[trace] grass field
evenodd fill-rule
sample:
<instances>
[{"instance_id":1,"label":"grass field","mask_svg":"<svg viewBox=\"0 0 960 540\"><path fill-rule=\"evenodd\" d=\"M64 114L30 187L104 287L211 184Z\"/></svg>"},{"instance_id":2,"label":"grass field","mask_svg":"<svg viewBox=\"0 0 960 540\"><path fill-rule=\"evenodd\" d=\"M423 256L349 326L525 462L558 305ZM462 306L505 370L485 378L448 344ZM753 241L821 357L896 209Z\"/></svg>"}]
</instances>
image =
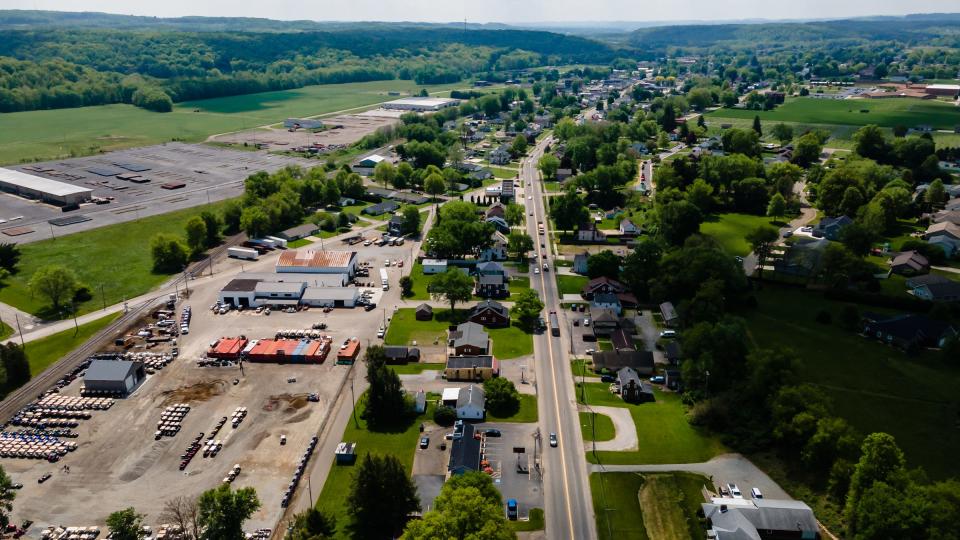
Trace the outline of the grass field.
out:
<instances>
[{"instance_id":1,"label":"grass field","mask_svg":"<svg viewBox=\"0 0 960 540\"><path fill-rule=\"evenodd\" d=\"M727 252L732 255L747 256L751 250L749 243L745 240L745 236L758 226L765 225L773 225L773 219L763 216L757 216L745 214L730 213L714 216L709 216L701 226L700 230L702 234L715 238Z\"/></svg>"},{"instance_id":2,"label":"grass field","mask_svg":"<svg viewBox=\"0 0 960 540\"><path fill-rule=\"evenodd\" d=\"M532 423L538 421L538 408L536 396L528 394L520 394L520 406L518 410L515 414L508 416L499 416L495 415L487 410L486 420L492 422Z\"/></svg>"},{"instance_id":3,"label":"grass field","mask_svg":"<svg viewBox=\"0 0 960 540\"><path fill-rule=\"evenodd\" d=\"M416 321L414 308L404 308L396 311L393 316L383 343L390 345L409 345L415 341L421 345L429 345L435 342L442 343L447 339L447 329L451 320L449 309L435 309L433 321ZM491 328L487 329L493 344L493 353L498 359L506 360L532 354L533 350L533 341L532 336L516 326L505 328ZM465 321L467 314L466 310L458 309L454 321Z\"/></svg>"},{"instance_id":4,"label":"grass field","mask_svg":"<svg viewBox=\"0 0 960 540\"><path fill-rule=\"evenodd\" d=\"M392 365L387 366L398 374L419 374L427 370L434 370L441 371L445 368L445 364L441 363L410 363L406 364Z\"/></svg>"},{"instance_id":5,"label":"grass field","mask_svg":"<svg viewBox=\"0 0 960 540\"><path fill-rule=\"evenodd\" d=\"M120 313L114 313L78 326L79 330L71 328L31 342L27 342L25 349L30 366L31 376L36 376L64 356L87 340L118 317Z\"/></svg>"},{"instance_id":6,"label":"grass field","mask_svg":"<svg viewBox=\"0 0 960 540\"><path fill-rule=\"evenodd\" d=\"M0 162L4 164L60 158L159 143L172 140L201 141L214 134L235 131L275 123L289 117L321 115L352 108L362 107L389 100L388 91L411 92L421 89L411 81L394 80L304 87L300 89L227 97L180 103L169 113L155 113L129 105L121 104L91 107L0 114ZM462 83L427 87L430 92L443 92L467 86Z\"/></svg>"},{"instance_id":7,"label":"grass field","mask_svg":"<svg viewBox=\"0 0 960 540\"><path fill-rule=\"evenodd\" d=\"M599 461L605 464L651 464L703 462L727 450L717 438L701 432L689 424L678 394L655 391L656 403L629 404L609 391L609 385L604 383L585 383L588 404L621 407L629 409L639 434L657 434L644 438L639 450L626 452L608 451L598 451ZM589 462L596 463L598 458L591 452L586 455ZM580 386L578 382L576 391L578 400L582 403Z\"/></svg>"},{"instance_id":8,"label":"grass field","mask_svg":"<svg viewBox=\"0 0 960 540\"><path fill-rule=\"evenodd\" d=\"M5 339L13 334L14 330L12 327L4 322L0 321L0 340Z\"/></svg>"},{"instance_id":9,"label":"grass field","mask_svg":"<svg viewBox=\"0 0 960 540\"><path fill-rule=\"evenodd\" d=\"M579 413L581 427L584 441L591 441L595 440L598 442L612 440L615 436L615 429L612 421L609 416L597 413L583 412ZM594 426L596 431L594 433Z\"/></svg>"},{"instance_id":10,"label":"grass field","mask_svg":"<svg viewBox=\"0 0 960 540\"><path fill-rule=\"evenodd\" d=\"M21 245L22 258L16 273L0 285L0 301L45 318L60 318L60 314L49 312L48 301L30 293L28 282L37 269L47 265L58 264L75 270L80 282L88 287L93 298L77 305L79 315L101 308L105 299L107 306L146 293L170 277L170 275L153 273L149 242L155 234L165 232L183 236L185 223L191 218L208 209L218 213L226 201L144 218L139 220L102 227L52 239Z\"/></svg>"},{"instance_id":11,"label":"grass field","mask_svg":"<svg viewBox=\"0 0 960 540\"><path fill-rule=\"evenodd\" d=\"M859 126L870 124L891 128L898 125L913 127L920 125L930 125L937 129L953 129L960 115L957 108L946 102L934 100L906 99L877 99L837 100L806 98L795 98L771 111L757 111L742 109L720 109L707 115L707 120L724 118L747 119L751 120L758 115L763 123L788 122L819 124L833 124Z\"/></svg>"},{"instance_id":12,"label":"grass field","mask_svg":"<svg viewBox=\"0 0 960 540\"><path fill-rule=\"evenodd\" d=\"M704 532L697 516L702 500L699 489L710 480L702 476L683 472L651 474L625 473L594 473L590 475L590 481L598 535L601 540L685 540L704 537Z\"/></svg>"},{"instance_id":13,"label":"grass field","mask_svg":"<svg viewBox=\"0 0 960 540\"><path fill-rule=\"evenodd\" d=\"M556 277L559 293L562 295L567 294L580 294L584 286L588 283L589 279L585 276L560 274L557 272Z\"/></svg>"},{"instance_id":14,"label":"grass field","mask_svg":"<svg viewBox=\"0 0 960 540\"><path fill-rule=\"evenodd\" d=\"M421 263L417 262L413 266L409 275L413 281L413 295L405 297L408 299L417 300L429 300L430 296L427 290L430 278L423 273L423 268Z\"/></svg>"},{"instance_id":15,"label":"grass field","mask_svg":"<svg viewBox=\"0 0 960 540\"><path fill-rule=\"evenodd\" d=\"M337 522L336 538L345 540L351 537L347 528L349 521L349 510L346 504L346 496L350 491L353 480L353 472L365 455L393 455L399 459L409 473L411 472L419 435L419 423L433 417L433 405L429 404L425 413L411 420L408 425L394 432L373 432L368 430L365 422L360 418L365 396L363 396L357 406L356 415L359 421L359 429L351 420L347 425L341 440L357 443L357 464L353 466L338 465L334 462L317 501L317 507L334 515Z\"/></svg>"},{"instance_id":16,"label":"grass field","mask_svg":"<svg viewBox=\"0 0 960 540\"><path fill-rule=\"evenodd\" d=\"M905 453L909 466L922 466L932 478L942 478L959 474L960 467L951 456L960 452L960 435L955 422L960 409L956 397L956 389L960 383L960 368L944 364L937 354L928 353L910 357L897 350L859 336L833 325L818 324L814 319L821 309L830 312L835 320L845 304L826 300L808 291L767 286L757 294L758 308L746 314L752 341L759 347L783 346L794 349L802 361L800 379L818 385L834 399L836 412L864 434L882 430L893 435ZM861 306L861 312L877 309Z\"/></svg>"},{"instance_id":17,"label":"grass field","mask_svg":"<svg viewBox=\"0 0 960 540\"><path fill-rule=\"evenodd\" d=\"M528 521L510 521L509 524L510 528L515 532L523 532L541 530L545 528L545 519L543 509L537 508L531 508L528 513Z\"/></svg>"}]
</instances>

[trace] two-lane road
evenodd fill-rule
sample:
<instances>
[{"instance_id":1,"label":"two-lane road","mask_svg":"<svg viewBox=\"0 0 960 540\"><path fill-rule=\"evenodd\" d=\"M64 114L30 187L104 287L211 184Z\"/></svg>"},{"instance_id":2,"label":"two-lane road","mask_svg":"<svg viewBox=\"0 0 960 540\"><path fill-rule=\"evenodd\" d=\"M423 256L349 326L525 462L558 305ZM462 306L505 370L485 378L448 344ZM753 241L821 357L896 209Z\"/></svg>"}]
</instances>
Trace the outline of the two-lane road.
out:
<instances>
[{"instance_id":1,"label":"two-lane road","mask_svg":"<svg viewBox=\"0 0 960 540\"><path fill-rule=\"evenodd\" d=\"M543 442L542 447L545 500L546 536L552 539L593 540L596 536L594 516L588 474L586 465L569 360L562 338L553 336L549 330L534 336L538 402L540 414L539 423ZM536 263L541 269L540 274L531 274L531 286L538 294L546 307L544 311L561 311L549 238L550 231L536 164L551 140L548 136L532 150L529 157L522 161L520 175L524 185L524 196L527 214L527 230L535 242ZM549 433L557 433L558 445L555 449L549 445ZM538 234L538 224L542 220L546 229L546 235ZM549 272L542 271L544 261L550 268Z\"/></svg>"}]
</instances>

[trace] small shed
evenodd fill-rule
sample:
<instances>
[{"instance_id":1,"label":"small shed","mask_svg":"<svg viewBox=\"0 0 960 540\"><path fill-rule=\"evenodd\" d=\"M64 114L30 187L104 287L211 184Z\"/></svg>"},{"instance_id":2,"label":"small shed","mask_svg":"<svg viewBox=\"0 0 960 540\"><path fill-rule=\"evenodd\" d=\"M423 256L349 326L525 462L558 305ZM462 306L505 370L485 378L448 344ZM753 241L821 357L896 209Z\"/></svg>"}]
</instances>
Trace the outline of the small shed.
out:
<instances>
[{"instance_id":1,"label":"small shed","mask_svg":"<svg viewBox=\"0 0 960 540\"><path fill-rule=\"evenodd\" d=\"M84 377L84 387L87 392L121 395L127 395L133 392L146 378L146 374L143 363L134 361L112 360L93 360L88 368Z\"/></svg>"},{"instance_id":2,"label":"small shed","mask_svg":"<svg viewBox=\"0 0 960 540\"><path fill-rule=\"evenodd\" d=\"M423 414L426 410L426 393L421 388L415 395L415 400L414 398L415 406L415 412L418 414Z\"/></svg>"},{"instance_id":3,"label":"small shed","mask_svg":"<svg viewBox=\"0 0 960 540\"><path fill-rule=\"evenodd\" d=\"M431 306L425 303L423 303L416 308L415 315L416 320L423 321L428 321L432 320L433 316L433 310Z\"/></svg>"},{"instance_id":4,"label":"small shed","mask_svg":"<svg viewBox=\"0 0 960 540\"><path fill-rule=\"evenodd\" d=\"M335 457L337 465L351 465L355 463L356 459L356 442L340 442L337 446L335 452Z\"/></svg>"}]
</instances>

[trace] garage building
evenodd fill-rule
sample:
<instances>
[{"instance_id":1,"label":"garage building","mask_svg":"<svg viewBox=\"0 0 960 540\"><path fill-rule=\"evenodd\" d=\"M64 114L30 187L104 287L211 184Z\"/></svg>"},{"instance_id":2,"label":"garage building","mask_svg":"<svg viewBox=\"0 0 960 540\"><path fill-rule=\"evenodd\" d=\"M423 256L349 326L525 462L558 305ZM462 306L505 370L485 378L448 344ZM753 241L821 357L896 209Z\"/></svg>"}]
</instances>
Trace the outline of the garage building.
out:
<instances>
[{"instance_id":1,"label":"garage building","mask_svg":"<svg viewBox=\"0 0 960 540\"><path fill-rule=\"evenodd\" d=\"M355 307L357 301L359 297L359 289L355 288L339 287L307 287L301 298L301 304L313 307L345 307L350 308Z\"/></svg>"},{"instance_id":2,"label":"garage building","mask_svg":"<svg viewBox=\"0 0 960 540\"><path fill-rule=\"evenodd\" d=\"M143 381L146 377L144 366L142 362L107 360L93 360L88 368L84 377L84 389L89 392L113 394L126 396L133 392Z\"/></svg>"},{"instance_id":3,"label":"garage building","mask_svg":"<svg viewBox=\"0 0 960 540\"><path fill-rule=\"evenodd\" d=\"M4 168L0 168L0 187L5 191L15 193L19 195L59 205L67 205L78 204L89 201L92 195L92 189L79 187L74 185L29 174L14 170Z\"/></svg>"},{"instance_id":4,"label":"garage building","mask_svg":"<svg viewBox=\"0 0 960 540\"><path fill-rule=\"evenodd\" d=\"M324 251L309 249L302 250L289 250L281 254L276 266L276 273L307 273L340 274L355 275L357 252L335 251Z\"/></svg>"},{"instance_id":5,"label":"garage building","mask_svg":"<svg viewBox=\"0 0 960 540\"><path fill-rule=\"evenodd\" d=\"M451 98L419 97L409 97L388 102L383 104L383 108L387 109L412 111L419 112L438 111L445 108L459 105L460 100Z\"/></svg>"}]
</instances>

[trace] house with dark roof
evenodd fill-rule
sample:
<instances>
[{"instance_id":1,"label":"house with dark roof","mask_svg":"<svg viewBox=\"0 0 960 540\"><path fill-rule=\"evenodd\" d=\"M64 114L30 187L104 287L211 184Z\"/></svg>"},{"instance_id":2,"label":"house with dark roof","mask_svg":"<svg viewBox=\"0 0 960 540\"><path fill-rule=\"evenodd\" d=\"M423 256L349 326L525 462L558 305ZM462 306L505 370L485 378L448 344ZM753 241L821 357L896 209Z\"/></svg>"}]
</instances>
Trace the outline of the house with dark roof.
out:
<instances>
[{"instance_id":1,"label":"house with dark roof","mask_svg":"<svg viewBox=\"0 0 960 540\"><path fill-rule=\"evenodd\" d=\"M484 221L493 225L496 230L497 231L507 235L510 231L510 226L508 222L503 217L494 215L492 216L485 217Z\"/></svg>"},{"instance_id":2,"label":"house with dark roof","mask_svg":"<svg viewBox=\"0 0 960 540\"><path fill-rule=\"evenodd\" d=\"M498 302L488 299L481 302L472 308L469 315L468 320L486 327L505 327L510 325L510 310Z\"/></svg>"},{"instance_id":3,"label":"house with dark roof","mask_svg":"<svg viewBox=\"0 0 960 540\"><path fill-rule=\"evenodd\" d=\"M318 232L320 227L312 223L308 223L298 226L292 227L283 231L277 235L284 239L290 241L296 240L310 236Z\"/></svg>"},{"instance_id":4,"label":"house with dark roof","mask_svg":"<svg viewBox=\"0 0 960 540\"><path fill-rule=\"evenodd\" d=\"M473 322L467 322L457 326L455 330L451 331L449 337L449 345L457 356L470 355L487 355L491 349L489 335L480 324Z\"/></svg>"},{"instance_id":5,"label":"house with dark roof","mask_svg":"<svg viewBox=\"0 0 960 540\"><path fill-rule=\"evenodd\" d=\"M620 327L620 319L612 310L600 308L591 308L590 315L594 335L599 337L604 336L609 336Z\"/></svg>"},{"instance_id":6,"label":"house with dark roof","mask_svg":"<svg viewBox=\"0 0 960 540\"><path fill-rule=\"evenodd\" d=\"M664 356L671 365L678 365L682 358L682 351L680 343L676 340L671 340L664 346Z\"/></svg>"},{"instance_id":7,"label":"house with dark roof","mask_svg":"<svg viewBox=\"0 0 960 540\"><path fill-rule=\"evenodd\" d=\"M587 221L580 225L577 230L577 241L588 243L601 242L606 242L606 236L596 228L595 223L591 221Z\"/></svg>"},{"instance_id":8,"label":"house with dark roof","mask_svg":"<svg viewBox=\"0 0 960 540\"><path fill-rule=\"evenodd\" d=\"M433 316L433 308L429 304L423 303L416 308L415 312L415 316L416 320L421 321L428 321L432 320Z\"/></svg>"},{"instance_id":9,"label":"house with dark roof","mask_svg":"<svg viewBox=\"0 0 960 540\"><path fill-rule=\"evenodd\" d=\"M626 292L626 287L618 281L605 277L600 277L591 280L583 287L581 293L584 298L591 299L595 294L610 293L617 295Z\"/></svg>"},{"instance_id":10,"label":"house with dark roof","mask_svg":"<svg viewBox=\"0 0 960 540\"><path fill-rule=\"evenodd\" d=\"M625 367L633 369L638 375L649 376L654 373L654 357L652 352L643 350L639 351L633 350L619 350L617 351L600 351L594 352L593 356L594 370L598 372L606 371L612 373L616 372Z\"/></svg>"},{"instance_id":11,"label":"house with dark roof","mask_svg":"<svg viewBox=\"0 0 960 540\"><path fill-rule=\"evenodd\" d=\"M892 273L906 276L910 276L928 273L930 268L929 260L924 256L916 251L911 250L900 253L891 258L888 262Z\"/></svg>"},{"instance_id":12,"label":"house with dark roof","mask_svg":"<svg viewBox=\"0 0 960 540\"><path fill-rule=\"evenodd\" d=\"M466 355L464 356L449 356L444 370L444 378L449 381L483 381L494 377L499 376L499 364L495 357L491 355Z\"/></svg>"},{"instance_id":13,"label":"house with dark roof","mask_svg":"<svg viewBox=\"0 0 960 540\"><path fill-rule=\"evenodd\" d=\"M908 278L905 283L908 289L912 290L924 285L927 285L939 283L946 283L950 281L947 277L939 274L925 274Z\"/></svg>"},{"instance_id":14,"label":"house with dark roof","mask_svg":"<svg viewBox=\"0 0 960 540\"><path fill-rule=\"evenodd\" d=\"M665 302L660 304L659 308L664 324L671 327L675 325L679 322L679 318L672 302Z\"/></svg>"},{"instance_id":15,"label":"house with dark roof","mask_svg":"<svg viewBox=\"0 0 960 540\"><path fill-rule=\"evenodd\" d=\"M421 354L419 348L402 346L384 346L383 348L388 364L403 364L411 362L415 363L420 361Z\"/></svg>"},{"instance_id":16,"label":"house with dark roof","mask_svg":"<svg viewBox=\"0 0 960 540\"><path fill-rule=\"evenodd\" d=\"M455 423L447 472L448 476L460 475L468 472L480 470L481 454L481 440L475 436L475 426L459 420Z\"/></svg>"},{"instance_id":17,"label":"house with dark roof","mask_svg":"<svg viewBox=\"0 0 960 540\"><path fill-rule=\"evenodd\" d=\"M664 384L668 389L676 391L682 391L683 387L681 369L673 368L664 369Z\"/></svg>"},{"instance_id":18,"label":"house with dark roof","mask_svg":"<svg viewBox=\"0 0 960 540\"><path fill-rule=\"evenodd\" d=\"M403 234L404 218L400 215L393 215L388 222L387 227L387 234L394 236L400 236Z\"/></svg>"},{"instance_id":19,"label":"house with dark roof","mask_svg":"<svg viewBox=\"0 0 960 540\"><path fill-rule=\"evenodd\" d=\"M623 328L621 328L614 331L611 335L611 341L615 351L635 350L636 348L633 341L631 332Z\"/></svg>"},{"instance_id":20,"label":"house with dark roof","mask_svg":"<svg viewBox=\"0 0 960 540\"><path fill-rule=\"evenodd\" d=\"M385 201L366 207L361 211L365 214L373 216L378 216L387 213L395 212L399 207L398 203L391 201Z\"/></svg>"},{"instance_id":21,"label":"house with dark roof","mask_svg":"<svg viewBox=\"0 0 960 540\"><path fill-rule=\"evenodd\" d=\"M589 253L584 252L580 254L575 255L573 262L572 271L577 274L586 275L588 271L588 263Z\"/></svg>"},{"instance_id":22,"label":"house with dark roof","mask_svg":"<svg viewBox=\"0 0 960 540\"><path fill-rule=\"evenodd\" d=\"M502 275L479 275L476 280L475 293L478 296L484 298L505 298L509 297L509 282L507 277Z\"/></svg>"},{"instance_id":23,"label":"house with dark roof","mask_svg":"<svg viewBox=\"0 0 960 540\"><path fill-rule=\"evenodd\" d=\"M826 238L829 240L838 240L841 232L845 227L853 223L853 220L847 216L843 215L838 217L825 217L814 227L813 236L820 238Z\"/></svg>"},{"instance_id":24,"label":"house with dark roof","mask_svg":"<svg viewBox=\"0 0 960 540\"><path fill-rule=\"evenodd\" d=\"M789 539L806 540L821 540L819 525L810 507L801 501L768 499L764 498L744 499L714 498L709 502L702 503L701 508L708 527L708 537L718 540L785 540Z\"/></svg>"},{"instance_id":25,"label":"house with dark roof","mask_svg":"<svg viewBox=\"0 0 960 540\"><path fill-rule=\"evenodd\" d=\"M511 159L511 156L508 148L505 144L489 152L488 158L489 162L494 165L505 165L509 163Z\"/></svg>"},{"instance_id":26,"label":"house with dark roof","mask_svg":"<svg viewBox=\"0 0 960 540\"><path fill-rule=\"evenodd\" d=\"M960 282L950 281L945 282L921 285L912 290L912 294L916 297L925 300L936 302L953 302L960 301Z\"/></svg>"},{"instance_id":27,"label":"house with dark roof","mask_svg":"<svg viewBox=\"0 0 960 540\"><path fill-rule=\"evenodd\" d=\"M892 316L867 313L864 317L863 335L908 351L927 347L940 348L951 338L957 335L957 330L948 322L916 314L904 314Z\"/></svg>"},{"instance_id":28,"label":"house with dark roof","mask_svg":"<svg viewBox=\"0 0 960 540\"><path fill-rule=\"evenodd\" d=\"M617 371L617 384L620 390L621 398L627 402L634 403L653 402L655 399L652 386L644 381L641 380L636 371L629 367L625 367Z\"/></svg>"}]
</instances>

